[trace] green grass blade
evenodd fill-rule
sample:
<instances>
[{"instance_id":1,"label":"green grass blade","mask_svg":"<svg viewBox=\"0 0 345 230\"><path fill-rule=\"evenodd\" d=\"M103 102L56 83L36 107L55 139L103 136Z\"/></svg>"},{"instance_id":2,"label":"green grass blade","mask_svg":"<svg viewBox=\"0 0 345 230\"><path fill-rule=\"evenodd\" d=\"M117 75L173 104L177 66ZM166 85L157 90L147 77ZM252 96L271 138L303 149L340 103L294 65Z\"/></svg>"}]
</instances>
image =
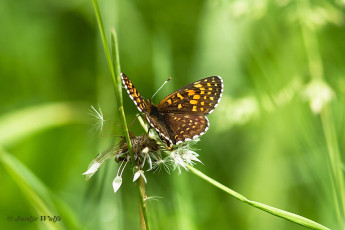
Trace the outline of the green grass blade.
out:
<instances>
[{"instance_id":1,"label":"green grass blade","mask_svg":"<svg viewBox=\"0 0 345 230\"><path fill-rule=\"evenodd\" d=\"M57 216L59 215L56 210L52 200L51 199L48 192L36 176L29 170L18 160L10 154L5 152L1 147L0 149L0 161L4 166L4 167L12 177L23 193L36 211L38 216ZM42 221L48 229L64 229L61 223L57 222L56 223L49 221Z\"/></svg>"},{"instance_id":2,"label":"green grass blade","mask_svg":"<svg viewBox=\"0 0 345 230\"><path fill-rule=\"evenodd\" d=\"M70 206L49 190L41 180L30 170L21 162L12 155L0 147L0 161L19 187L37 212L38 215L47 216L61 216L63 222L66 227L71 228L77 228L80 226L75 214L72 210ZM50 229L65 229L61 224L56 225L56 223L50 222L53 226L50 226L49 221L45 221L44 223L48 224Z\"/></svg>"},{"instance_id":3,"label":"green grass blade","mask_svg":"<svg viewBox=\"0 0 345 230\"><path fill-rule=\"evenodd\" d=\"M330 229L314 221L310 220L306 218L293 213L282 210L277 208L271 207L271 206L254 201L252 201L248 199L242 195L234 191L209 177L198 170L191 166L187 165L188 169L193 173L216 187L217 187L235 198L256 208L257 208L274 215L306 227L311 229L326 230L330 230Z\"/></svg>"},{"instance_id":4,"label":"green grass blade","mask_svg":"<svg viewBox=\"0 0 345 230\"><path fill-rule=\"evenodd\" d=\"M45 129L53 127L60 126L73 123L85 123L86 121L85 111L86 105L79 103L75 103L63 102L59 103L45 104L22 109L8 114L6 114L0 117L0 145L5 146L13 144L20 140L32 135Z\"/></svg>"}]
</instances>

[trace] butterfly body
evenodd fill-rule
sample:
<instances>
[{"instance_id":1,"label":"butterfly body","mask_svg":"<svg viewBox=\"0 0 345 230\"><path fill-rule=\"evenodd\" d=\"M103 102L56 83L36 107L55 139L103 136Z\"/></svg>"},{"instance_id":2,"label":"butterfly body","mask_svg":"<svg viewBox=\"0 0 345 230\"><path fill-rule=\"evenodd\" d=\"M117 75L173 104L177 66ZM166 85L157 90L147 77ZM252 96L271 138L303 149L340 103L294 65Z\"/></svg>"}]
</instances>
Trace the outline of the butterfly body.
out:
<instances>
[{"instance_id":1,"label":"butterfly body","mask_svg":"<svg viewBox=\"0 0 345 230\"><path fill-rule=\"evenodd\" d=\"M136 105L139 111L145 114L145 117L149 124L157 131L161 138L167 142L168 146L175 145L193 139L202 135L206 132L209 126L209 121L205 115L211 113L218 104L222 95L223 89L223 84L222 79L218 76L209 77L192 83L178 90L164 98L158 105L153 104L150 100L143 98L126 75L122 74L122 80L130 97Z\"/></svg>"}]
</instances>

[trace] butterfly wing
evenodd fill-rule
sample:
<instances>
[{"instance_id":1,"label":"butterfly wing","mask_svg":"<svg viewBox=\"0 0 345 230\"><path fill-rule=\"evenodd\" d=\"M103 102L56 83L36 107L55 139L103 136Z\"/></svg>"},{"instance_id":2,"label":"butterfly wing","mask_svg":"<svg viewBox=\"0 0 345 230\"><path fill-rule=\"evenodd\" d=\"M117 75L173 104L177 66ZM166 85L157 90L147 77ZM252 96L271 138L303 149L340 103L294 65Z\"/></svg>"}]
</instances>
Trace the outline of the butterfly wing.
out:
<instances>
[{"instance_id":1,"label":"butterfly wing","mask_svg":"<svg viewBox=\"0 0 345 230\"><path fill-rule=\"evenodd\" d=\"M121 73L121 75L122 81L126 89L129 96L133 101L137 107L139 111L145 113L145 112L147 109L147 105L146 100L142 97L133 84L125 74Z\"/></svg>"},{"instance_id":2,"label":"butterfly wing","mask_svg":"<svg viewBox=\"0 0 345 230\"><path fill-rule=\"evenodd\" d=\"M169 146L193 139L202 135L206 132L209 126L208 120L205 116L213 111L219 102L223 92L223 82L221 77L215 76L209 77L192 83L176 91L165 98L156 106L150 103L143 98L126 75L122 74L122 80L130 97L137 106L138 109L146 115L146 119L150 124L159 134L162 140L166 140Z\"/></svg>"},{"instance_id":3,"label":"butterfly wing","mask_svg":"<svg viewBox=\"0 0 345 230\"><path fill-rule=\"evenodd\" d=\"M203 115L184 114L174 113L168 113L164 115L165 122L171 131L172 133L169 142L174 144L178 144L198 137L202 135L207 131L209 126L209 122L207 118Z\"/></svg>"},{"instance_id":4,"label":"butterfly wing","mask_svg":"<svg viewBox=\"0 0 345 230\"><path fill-rule=\"evenodd\" d=\"M180 114L170 113L165 113L158 117L154 116L147 116L147 119L150 124L157 132L162 140L165 140L168 144L168 146L175 145L185 141L191 140L200 136L204 134L207 130L209 126L209 121L205 116L201 115Z\"/></svg>"},{"instance_id":5,"label":"butterfly wing","mask_svg":"<svg viewBox=\"0 0 345 230\"><path fill-rule=\"evenodd\" d=\"M219 103L223 92L223 82L221 77L217 76L212 76L192 83L178 90L164 98L157 106L160 112L165 113L184 113L202 115L206 115L212 112Z\"/></svg>"}]
</instances>

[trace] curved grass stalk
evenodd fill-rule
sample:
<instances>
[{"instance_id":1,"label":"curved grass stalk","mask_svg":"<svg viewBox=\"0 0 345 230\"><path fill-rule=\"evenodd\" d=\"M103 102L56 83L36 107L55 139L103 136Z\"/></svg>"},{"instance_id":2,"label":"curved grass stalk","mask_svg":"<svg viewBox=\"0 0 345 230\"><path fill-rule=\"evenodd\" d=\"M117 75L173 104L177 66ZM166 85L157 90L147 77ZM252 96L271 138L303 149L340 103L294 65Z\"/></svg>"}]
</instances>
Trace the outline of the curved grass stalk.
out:
<instances>
[{"instance_id":1,"label":"curved grass stalk","mask_svg":"<svg viewBox=\"0 0 345 230\"><path fill-rule=\"evenodd\" d=\"M215 180L209 177L193 167L187 164L187 168L193 173L211 184L227 193L233 197L241 201L254 207L262 210L271 214L282 218L311 229L326 230L330 230L330 229L314 221L308 219L299 215L279 209L268 205L247 199L246 197L238 193Z\"/></svg>"},{"instance_id":2,"label":"curved grass stalk","mask_svg":"<svg viewBox=\"0 0 345 230\"><path fill-rule=\"evenodd\" d=\"M127 144L131 159L132 162L135 162L128 130L127 125L123 104L122 89L121 84L121 80L120 76L121 72L118 48L117 38L116 34L115 29L111 29L111 36L112 52L113 60L111 57L108 45L106 39L103 25L101 17L97 0L93 0L93 4L98 24L106 57L108 64L113 82L115 94L120 113L121 121ZM146 203L144 199L145 193L145 183L137 182L139 192L140 210L141 208L140 215L141 229L150 229L147 214Z\"/></svg>"}]
</instances>

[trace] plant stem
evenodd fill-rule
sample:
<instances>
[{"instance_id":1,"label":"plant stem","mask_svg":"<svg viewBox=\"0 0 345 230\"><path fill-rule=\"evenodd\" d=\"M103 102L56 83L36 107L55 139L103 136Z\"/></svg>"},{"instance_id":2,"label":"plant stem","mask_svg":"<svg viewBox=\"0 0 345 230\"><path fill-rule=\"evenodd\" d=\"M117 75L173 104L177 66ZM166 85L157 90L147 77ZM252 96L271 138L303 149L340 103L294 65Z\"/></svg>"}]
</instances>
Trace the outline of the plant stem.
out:
<instances>
[{"instance_id":1,"label":"plant stem","mask_svg":"<svg viewBox=\"0 0 345 230\"><path fill-rule=\"evenodd\" d=\"M118 51L118 47L116 33L114 29L112 29L111 34L112 50L114 55L114 59L112 59L110 53L108 45L106 39L102 21L97 0L93 0L93 3L98 24L106 57L108 64L113 82L115 94L117 102L119 109L122 125L123 128L132 162L135 162L128 131L126 119L123 106L122 93L120 81L120 75L121 73L119 56Z\"/></svg>"},{"instance_id":2,"label":"plant stem","mask_svg":"<svg viewBox=\"0 0 345 230\"><path fill-rule=\"evenodd\" d=\"M101 35L104 49L106 57L111 74L113 82L115 94L119 110L122 123L123 130L125 135L128 148L133 165L135 165L135 160L129 135L123 104L122 95L121 78L120 76L121 72L119 55L118 48L117 38L115 29L111 29L111 39L113 59L111 57L105 35L102 21L97 0L93 0L93 3L97 20ZM147 214L147 210L146 205L144 200L145 194L145 184L140 177L140 183L137 183L138 188L139 192L140 208L140 212L144 218L140 218L141 224L141 229L149 229Z\"/></svg>"},{"instance_id":3,"label":"plant stem","mask_svg":"<svg viewBox=\"0 0 345 230\"><path fill-rule=\"evenodd\" d=\"M146 198L145 186L145 182L143 178L141 177L140 176L138 180L139 190L139 200L140 208L139 212L140 216L140 222L141 230L148 230L150 229L147 215L147 211L145 198Z\"/></svg>"},{"instance_id":4,"label":"plant stem","mask_svg":"<svg viewBox=\"0 0 345 230\"><path fill-rule=\"evenodd\" d=\"M311 229L326 230L330 230L330 229L318 223L296 214L279 209L271 206L254 201L248 199L242 195L227 187L213 179L209 177L193 167L187 164L187 168L193 173L211 184L216 187L222 190L230 195L235 198L256 208L257 208L274 215L306 227Z\"/></svg>"}]
</instances>

